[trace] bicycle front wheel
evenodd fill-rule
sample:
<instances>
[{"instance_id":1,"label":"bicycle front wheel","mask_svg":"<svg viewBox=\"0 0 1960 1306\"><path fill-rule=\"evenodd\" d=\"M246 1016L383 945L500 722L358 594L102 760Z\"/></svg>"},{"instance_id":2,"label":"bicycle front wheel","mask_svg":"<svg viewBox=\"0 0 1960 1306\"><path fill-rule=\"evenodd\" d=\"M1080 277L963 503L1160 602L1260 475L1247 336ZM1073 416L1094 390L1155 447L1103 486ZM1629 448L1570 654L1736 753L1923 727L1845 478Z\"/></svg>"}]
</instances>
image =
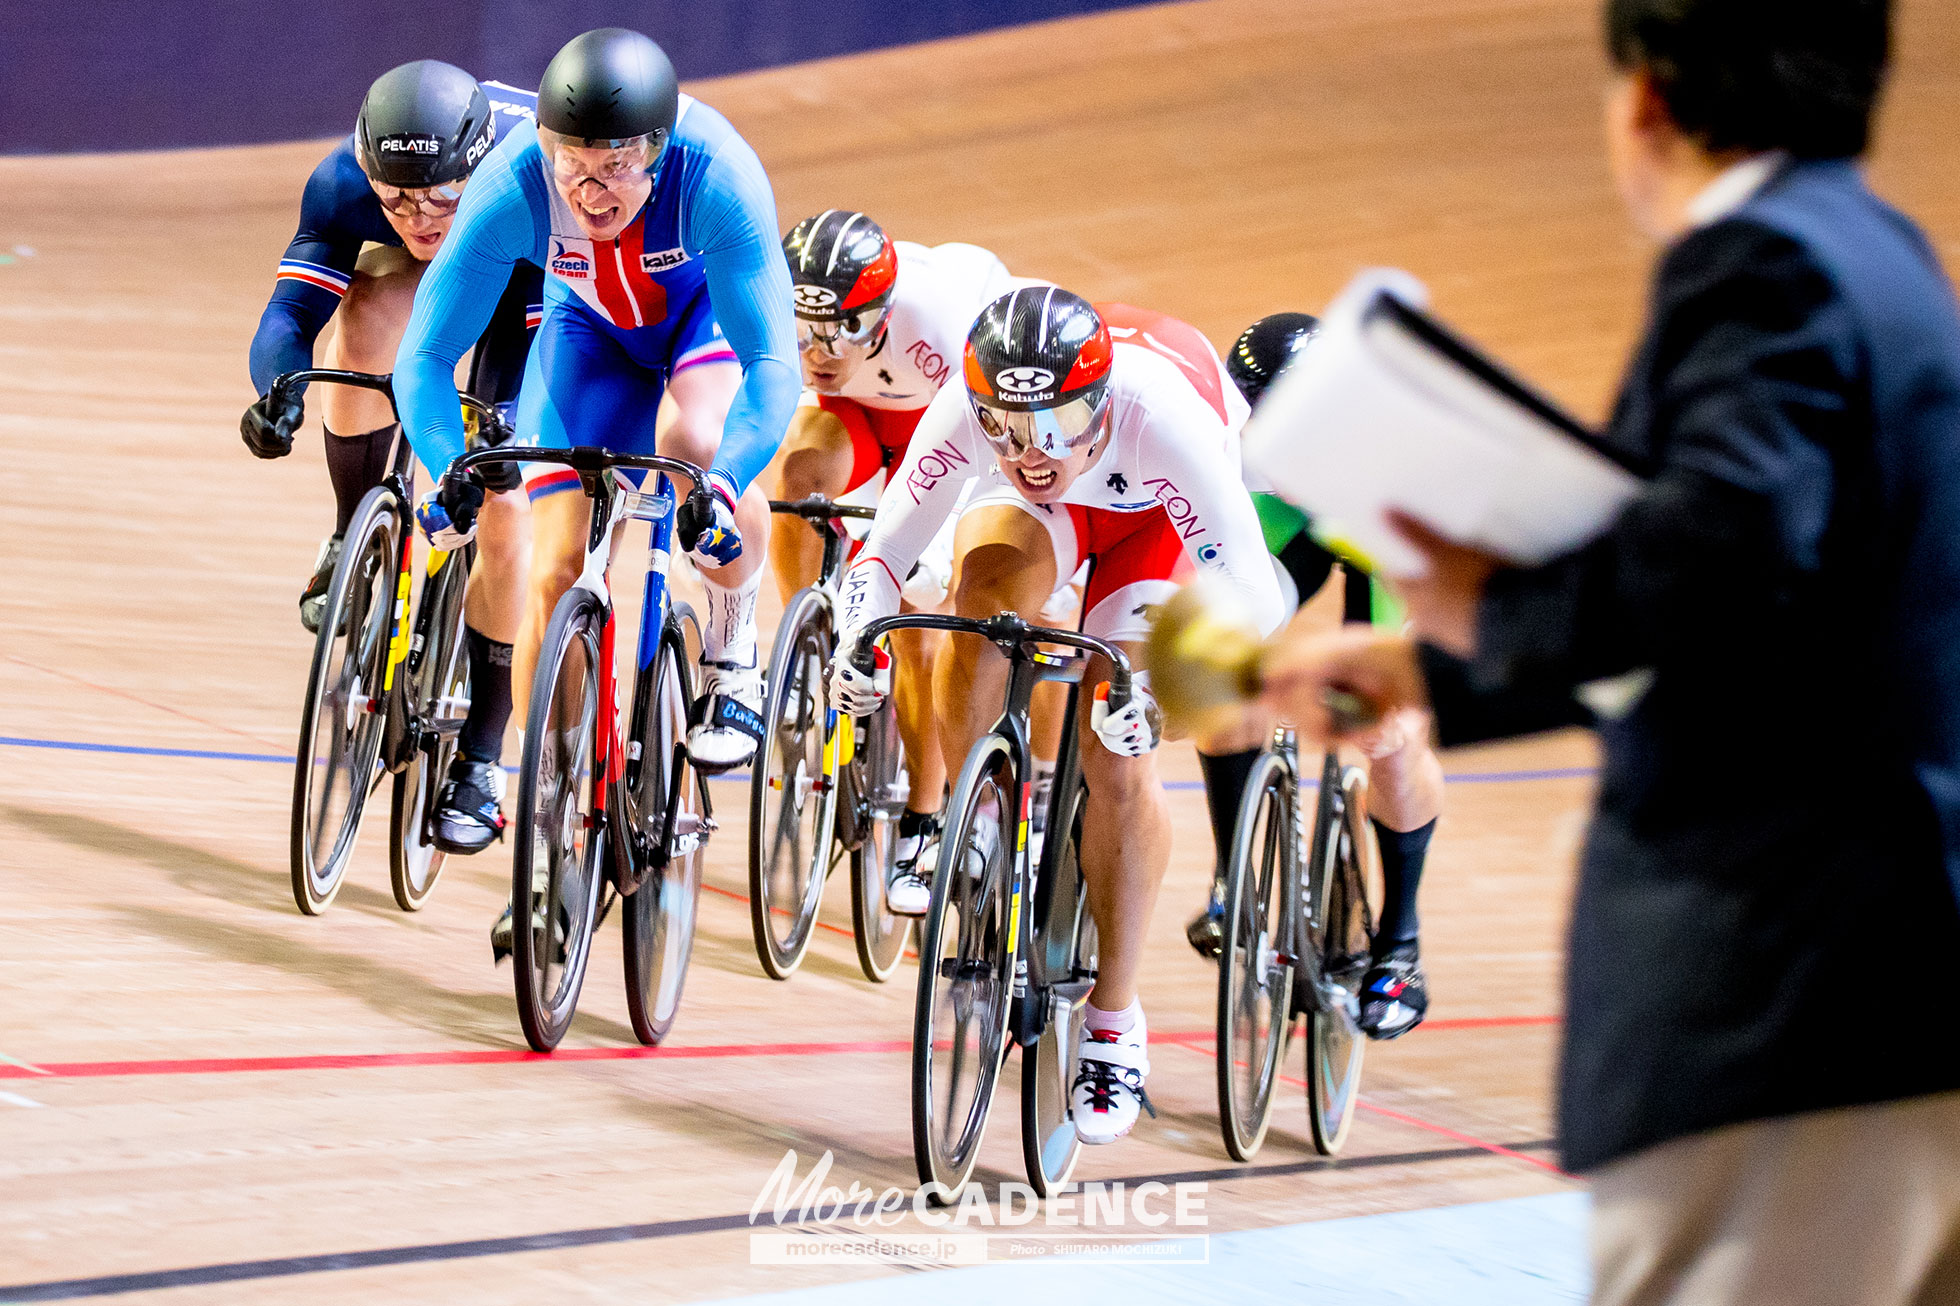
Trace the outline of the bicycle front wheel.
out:
<instances>
[{"instance_id":1,"label":"bicycle front wheel","mask_svg":"<svg viewBox=\"0 0 1960 1306\"><path fill-rule=\"evenodd\" d=\"M953 1201L972 1173L1006 1049L1015 959L1013 886L1017 806L1015 764L1009 744L998 735L987 735L970 752L953 793L922 940L912 1048L912 1117L915 1160L922 1184L938 1184L935 1201Z\"/></svg>"},{"instance_id":2,"label":"bicycle front wheel","mask_svg":"<svg viewBox=\"0 0 1960 1306\"><path fill-rule=\"evenodd\" d=\"M1365 889L1373 851L1372 832L1366 819L1365 774L1357 767L1329 767L1323 780L1309 880L1313 892L1309 907L1310 933L1322 974L1320 992L1308 1010L1306 1070L1309 1117L1315 1149L1323 1155L1337 1155L1347 1138L1361 1079L1367 1040L1358 1027L1359 991L1369 962L1372 921Z\"/></svg>"},{"instance_id":3,"label":"bicycle front wheel","mask_svg":"<svg viewBox=\"0 0 1960 1306\"><path fill-rule=\"evenodd\" d=\"M749 868L752 931L759 961L770 978L785 980L798 968L812 940L830 860L836 805L835 769L825 767L826 734L840 736L854 728L852 720L826 712L823 699L823 673L830 650L829 615L819 591L805 588L792 601L778 632L769 667L763 738L751 785Z\"/></svg>"},{"instance_id":4,"label":"bicycle front wheel","mask_svg":"<svg viewBox=\"0 0 1960 1306\"><path fill-rule=\"evenodd\" d=\"M434 815L437 798L457 745L457 735L470 703L469 665L464 635L464 607L469 576L468 552L442 554L439 570L425 579L422 599L424 644L412 653L406 687L409 715L419 743L395 778L391 805L390 838L391 888L402 911L419 911L434 889L447 858L435 845Z\"/></svg>"},{"instance_id":5,"label":"bicycle front wheel","mask_svg":"<svg viewBox=\"0 0 1960 1306\"><path fill-rule=\"evenodd\" d=\"M575 587L560 600L542 643L533 684L521 767L512 884L514 986L521 1024L531 1048L547 1053L561 1041L574 1014L590 950L605 879L606 833L598 817L604 777L598 758L603 610L596 596Z\"/></svg>"},{"instance_id":6,"label":"bicycle front wheel","mask_svg":"<svg viewBox=\"0 0 1960 1306\"><path fill-rule=\"evenodd\" d=\"M384 486L368 491L345 537L346 544L329 589L309 675L296 760L290 836L290 869L295 902L303 913L317 916L334 900L350 862L368 797L383 775L380 756L386 718L384 686L398 579L402 577L400 504L393 492Z\"/></svg>"},{"instance_id":7,"label":"bicycle front wheel","mask_svg":"<svg viewBox=\"0 0 1960 1306\"><path fill-rule=\"evenodd\" d=\"M630 1022L640 1043L656 1045L670 1032L677 1014L691 952L708 830L700 779L687 762L685 748L688 708L692 698L686 645L679 621L670 615L646 690L649 695L637 737L642 746L636 786L641 832L653 852L654 864L635 892L626 898L622 918L626 991ZM666 834L665 867L657 843Z\"/></svg>"},{"instance_id":8,"label":"bicycle front wheel","mask_svg":"<svg viewBox=\"0 0 1960 1306\"><path fill-rule=\"evenodd\" d=\"M1227 1151L1236 1161L1250 1161L1264 1142L1275 1100L1274 1089L1291 1029L1294 919L1298 895L1294 778L1284 759L1269 750L1259 758L1248 780L1227 864L1224 909L1225 942L1220 958L1215 1054L1221 1130Z\"/></svg>"},{"instance_id":9,"label":"bicycle front wheel","mask_svg":"<svg viewBox=\"0 0 1960 1306\"><path fill-rule=\"evenodd\" d=\"M873 982L884 982L897 967L910 934L911 918L890 912L886 904L886 887L900 823L911 793L894 701L889 697L866 723L864 749L854 762L858 777L857 792L864 811L861 842L852 853L852 912L856 950L862 971Z\"/></svg>"}]
</instances>

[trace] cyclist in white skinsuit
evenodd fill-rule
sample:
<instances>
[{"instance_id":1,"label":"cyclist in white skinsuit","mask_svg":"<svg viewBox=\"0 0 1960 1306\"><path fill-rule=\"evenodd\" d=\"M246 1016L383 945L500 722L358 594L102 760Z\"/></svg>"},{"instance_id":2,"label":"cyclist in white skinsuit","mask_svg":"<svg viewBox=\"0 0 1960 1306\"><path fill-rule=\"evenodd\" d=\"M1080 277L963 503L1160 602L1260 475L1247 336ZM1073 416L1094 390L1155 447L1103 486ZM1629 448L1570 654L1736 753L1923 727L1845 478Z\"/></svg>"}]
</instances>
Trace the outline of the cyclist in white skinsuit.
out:
<instances>
[{"instance_id":1,"label":"cyclist in white skinsuit","mask_svg":"<svg viewBox=\"0 0 1960 1306\"><path fill-rule=\"evenodd\" d=\"M783 240L794 287L804 394L776 462L778 497L791 500L816 495L839 499L870 485L899 462L926 407L957 369L968 330L981 308L1013 284L998 257L977 246L953 243L930 247L892 240L871 218L854 211L828 210L800 222ZM909 785L908 805L899 822L887 884L887 905L900 915L923 915L929 903L929 882L921 876L920 855L935 837L945 777L932 710L931 669L943 638L922 630L895 636L895 695ZM772 523L772 563L783 601L819 578L822 538L799 518L779 514ZM950 519L906 580L907 610L934 610L943 603L951 572L952 526Z\"/></svg>"},{"instance_id":2,"label":"cyclist in white skinsuit","mask_svg":"<svg viewBox=\"0 0 1960 1306\"><path fill-rule=\"evenodd\" d=\"M960 385L945 387L927 409L881 503L873 532L845 580L842 646L830 672L834 703L859 714L874 709L883 694L847 660L853 631L897 610L902 579L971 484L958 527L955 608L964 617L1040 610L1058 582L1088 560L1084 631L1133 649L1148 631L1147 606L1164 600L1191 570L1209 572L1240 595L1265 631L1283 619L1280 591L1251 500L1240 477L1236 428L1247 412L1203 335L1177 320L1113 304L1099 311L1065 290L1041 287L1015 291L987 306L968 337ZM1155 714L1145 675L1132 701L1119 710L1091 714L1079 754L1090 797L1084 820L1082 864L1099 939L1099 968L1072 1093L1072 1115L1084 1142L1107 1143L1129 1131L1145 1101L1147 1033L1136 991L1149 915L1171 851L1168 812L1154 762ZM938 671L943 755L960 760L1001 709L1006 663L981 640L954 639ZM1085 687L1108 679L1109 668L1096 658L1086 670Z\"/></svg>"}]
</instances>

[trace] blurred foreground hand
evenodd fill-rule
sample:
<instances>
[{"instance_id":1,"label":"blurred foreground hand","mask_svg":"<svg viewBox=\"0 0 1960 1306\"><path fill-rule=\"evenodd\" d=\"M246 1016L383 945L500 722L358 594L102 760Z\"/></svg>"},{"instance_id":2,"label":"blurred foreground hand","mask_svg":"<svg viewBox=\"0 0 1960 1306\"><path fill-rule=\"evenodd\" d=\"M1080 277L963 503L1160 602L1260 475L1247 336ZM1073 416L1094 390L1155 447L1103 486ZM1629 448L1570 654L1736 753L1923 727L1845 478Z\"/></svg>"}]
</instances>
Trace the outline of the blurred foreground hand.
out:
<instances>
[{"instance_id":1,"label":"blurred foreground hand","mask_svg":"<svg viewBox=\"0 0 1960 1306\"><path fill-rule=\"evenodd\" d=\"M1263 665L1262 701L1278 715L1294 724L1303 738L1319 746L1331 741L1354 742L1380 729L1377 720L1363 726L1338 720L1330 705L1344 695L1359 696L1380 718L1407 709L1426 709L1427 695L1412 639L1405 635L1352 624L1332 631L1313 629L1298 617L1271 643Z\"/></svg>"}]
</instances>

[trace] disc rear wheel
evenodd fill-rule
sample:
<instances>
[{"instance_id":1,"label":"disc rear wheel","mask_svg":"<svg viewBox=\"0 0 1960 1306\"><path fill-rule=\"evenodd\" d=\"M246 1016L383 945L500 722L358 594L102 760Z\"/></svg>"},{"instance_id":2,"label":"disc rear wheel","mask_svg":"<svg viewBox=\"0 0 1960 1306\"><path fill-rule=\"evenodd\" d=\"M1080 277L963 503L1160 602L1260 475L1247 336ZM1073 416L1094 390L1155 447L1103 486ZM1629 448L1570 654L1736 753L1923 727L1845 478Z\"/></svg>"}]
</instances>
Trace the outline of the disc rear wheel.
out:
<instances>
[{"instance_id":1,"label":"disc rear wheel","mask_svg":"<svg viewBox=\"0 0 1960 1306\"><path fill-rule=\"evenodd\" d=\"M1046 1004L1040 1036L1023 1054L1021 1095L1023 1160L1036 1196L1052 1196L1067 1184L1082 1149L1069 1109L1088 997L1097 971L1097 930L1089 913L1080 868L1081 821L1088 791L1077 784L1067 809L1050 815L1049 833L1066 831L1066 837L1042 873L1047 883L1036 891L1036 909L1041 926L1035 946L1038 956L1030 959L1031 979L1040 976L1039 992Z\"/></svg>"},{"instance_id":2,"label":"disc rear wheel","mask_svg":"<svg viewBox=\"0 0 1960 1306\"><path fill-rule=\"evenodd\" d=\"M700 779L688 763L685 750L688 706L692 699L686 647L679 622L670 618L647 686L650 697L638 737L643 747L635 776L635 812L651 852L665 833L668 839L664 868L656 860L635 892L625 899L622 915L624 964L629 1017L639 1042L656 1045L670 1032L678 1012L692 947L708 830Z\"/></svg>"},{"instance_id":3,"label":"disc rear wheel","mask_svg":"<svg viewBox=\"0 0 1960 1306\"><path fill-rule=\"evenodd\" d=\"M368 797L384 773L379 760L386 721L385 682L399 563L401 520L395 495L384 486L370 491L356 515L329 590L309 676L296 761L290 844L290 870L296 905L307 915L319 914L334 900L351 859Z\"/></svg>"},{"instance_id":4,"label":"disc rear wheel","mask_svg":"<svg viewBox=\"0 0 1960 1306\"><path fill-rule=\"evenodd\" d=\"M1250 1161L1263 1143L1275 1101L1274 1089L1291 1030L1294 932L1291 912L1297 896L1295 789L1289 769L1280 757L1268 751L1254 767L1242 802L1227 867L1218 993L1216 1063L1221 1131L1228 1153L1237 1161Z\"/></svg>"},{"instance_id":5,"label":"disc rear wheel","mask_svg":"<svg viewBox=\"0 0 1960 1306\"><path fill-rule=\"evenodd\" d=\"M469 664L464 635L464 602L469 570L469 558L461 552L445 555L439 570L424 581L425 642L419 654L412 654L406 689L408 712L418 730L419 742L395 777L391 806L390 837L391 884L397 904L406 912L422 909L444 868L446 855L434 846L436 800L456 751L457 735L470 704Z\"/></svg>"},{"instance_id":6,"label":"disc rear wheel","mask_svg":"<svg viewBox=\"0 0 1960 1306\"><path fill-rule=\"evenodd\" d=\"M877 713L865 722L865 746L854 763L858 783L852 787L864 814L859 845L852 853L852 911L856 951L863 973L874 982L884 982L898 966L910 934L912 919L887 910L886 886L897 841L899 824L911 794L894 702L888 697Z\"/></svg>"},{"instance_id":7,"label":"disc rear wheel","mask_svg":"<svg viewBox=\"0 0 1960 1306\"><path fill-rule=\"evenodd\" d=\"M792 600L772 651L764 717L764 735L752 781L749 863L751 925L759 961L770 978L787 979L801 963L813 937L825 881L832 862L831 843L838 795L825 770L825 750L854 728L852 720L825 710L822 679L830 648L827 612L815 590L805 590Z\"/></svg>"},{"instance_id":8,"label":"disc rear wheel","mask_svg":"<svg viewBox=\"0 0 1960 1306\"><path fill-rule=\"evenodd\" d=\"M1317 1152L1332 1156L1341 1150L1352 1122L1366 1048L1366 1037L1358 1027L1359 993L1369 960L1372 922L1365 890L1374 847L1365 814L1365 777L1359 768L1330 769L1322 785L1311 872L1310 935L1321 961L1323 979L1307 1016L1306 1073L1310 1128Z\"/></svg>"}]
</instances>

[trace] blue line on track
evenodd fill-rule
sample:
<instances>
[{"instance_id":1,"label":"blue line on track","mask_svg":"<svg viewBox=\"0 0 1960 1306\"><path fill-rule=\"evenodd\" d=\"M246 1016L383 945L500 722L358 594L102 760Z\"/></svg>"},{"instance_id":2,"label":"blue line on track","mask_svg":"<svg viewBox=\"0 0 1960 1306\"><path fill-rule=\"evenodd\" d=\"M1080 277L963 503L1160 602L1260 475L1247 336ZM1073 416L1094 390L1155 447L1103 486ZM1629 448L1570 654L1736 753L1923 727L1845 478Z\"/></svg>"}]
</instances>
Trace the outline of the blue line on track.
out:
<instances>
[{"instance_id":1,"label":"blue line on track","mask_svg":"<svg viewBox=\"0 0 1960 1306\"><path fill-rule=\"evenodd\" d=\"M0 746L125 755L219 761L235 761L291 765L294 759L289 755L123 745L89 742L0 736ZM1450 783L1503 783L1592 777L1594 768L1572 767L1547 769L1462 773L1447 775ZM1166 781L1163 788L1173 791L1194 791L1203 789L1202 781ZM747 783L748 772L731 772L709 778L720 782Z\"/></svg>"}]
</instances>

